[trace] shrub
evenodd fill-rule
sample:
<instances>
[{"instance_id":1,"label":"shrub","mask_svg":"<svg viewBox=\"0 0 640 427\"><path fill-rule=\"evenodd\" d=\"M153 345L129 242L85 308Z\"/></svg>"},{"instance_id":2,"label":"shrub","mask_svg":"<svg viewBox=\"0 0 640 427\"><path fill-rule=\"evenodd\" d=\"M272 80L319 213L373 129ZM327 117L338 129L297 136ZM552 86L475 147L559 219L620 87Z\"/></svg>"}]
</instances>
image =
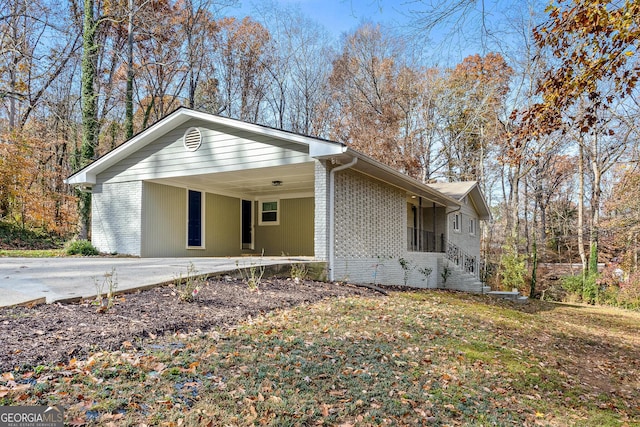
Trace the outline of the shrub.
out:
<instances>
[{"instance_id":1,"label":"shrub","mask_svg":"<svg viewBox=\"0 0 640 427\"><path fill-rule=\"evenodd\" d=\"M562 286L568 293L576 297L586 303L593 304L599 300L600 292L600 288L597 279L597 275L593 274L589 274L584 279L582 275L572 276L564 276L562 279Z\"/></svg>"},{"instance_id":2,"label":"shrub","mask_svg":"<svg viewBox=\"0 0 640 427\"><path fill-rule=\"evenodd\" d=\"M195 301L198 297L200 290L204 285L205 281L203 277L198 275L198 272L193 263L191 261L188 267L186 275L184 278L181 273L175 279L175 283L179 296L182 301L191 302Z\"/></svg>"},{"instance_id":3,"label":"shrub","mask_svg":"<svg viewBox=\"0 0 640 427\"><path fill-rule=\"evenodd\" d=\"M292 263L290 269L290 276L296 283L300 283L306 279L308 274L307 266L303 263Z\"/></svg>"},{"instance_id":4,"label":"shrub","mask_svg":"<svg viewBox=\"0 0 640 427\"><path fill-rule=\"evenodd\" d=\"M582 295L582 287L583 283L582 276L576 276L572 275L570 276L566 276L562 277L561 282L562 280L562 286L568 293L578 295Z\"/></svg>"},{"instance_id":5,"label":"shrub","mask_svg":"<svg viewBox=\"0 0 640 427\"><path fill-rule=\"evenodd\" d=\"M525 277L527 272L525 256L518 253L516 249L511 245L505 245L503 254L500 263L500 268L501 282L503 289L510 290L514 288L522 289L525 284Z\"/></svg>"},{"instance_id":6,"label":"shrub","mask_svg":"<svg viewBox=\"0 0 640 427\"><path fill-rule=\"evenodd\" d=\"M69 244L66 250L67 255L81 255L85 256L98 255L99 251L87 240L75 240Z\"/></svg>"}]
</instances>

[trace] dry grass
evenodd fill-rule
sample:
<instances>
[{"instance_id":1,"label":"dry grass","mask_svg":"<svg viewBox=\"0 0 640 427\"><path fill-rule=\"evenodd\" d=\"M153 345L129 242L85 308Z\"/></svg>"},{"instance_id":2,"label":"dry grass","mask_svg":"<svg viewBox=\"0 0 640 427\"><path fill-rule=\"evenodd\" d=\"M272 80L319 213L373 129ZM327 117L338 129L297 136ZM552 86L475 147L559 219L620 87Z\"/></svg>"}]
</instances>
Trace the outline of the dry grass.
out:
<instances>
[{"instance_id":1,"label":"dry grass","mask_svg":"<svg viewBox=\"0 0 640 427\"><path fill-rule=\"evenodd\" d=\"M432 292L394 292L387 298L344 298L273 312L247 321L236 328L141 342L142 351L126 345L118 352L102 352L64 366L44 366L28 372L5 373L0 384L0 405L63 404L69 422L108 425L329 425L504 425L601 426L640 425L640 314L622 310L532 302L527 307L460 293Z\"/></svg>"}]
</instances>

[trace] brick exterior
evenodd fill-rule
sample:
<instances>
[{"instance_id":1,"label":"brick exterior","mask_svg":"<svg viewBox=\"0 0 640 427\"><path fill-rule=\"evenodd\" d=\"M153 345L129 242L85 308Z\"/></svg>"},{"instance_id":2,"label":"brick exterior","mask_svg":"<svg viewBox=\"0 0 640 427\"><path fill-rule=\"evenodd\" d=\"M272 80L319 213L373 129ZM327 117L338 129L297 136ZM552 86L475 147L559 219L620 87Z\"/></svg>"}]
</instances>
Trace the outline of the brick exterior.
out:
<instances>
[{"instance_id":1,"label":"brick exterior","mask_svg":"<svg viewBox=\"0 0 640 427\"><path fill-rule=\"evenodd\" d=\"M406 261L407 271L407 278L406 285L419 288L437 288L439 284L439 265L444 254L434 253L405 252L401 257L358 257L336 258L336 274L335 279L339 281L348 281L354 283L369 283L389 285L405 285L404 277L405 273L399 262L401 258ZM426 274L427 269L431 270L430 274Z\"/></svg>"},{"instance_id":2,"label":"brick exterior","mask_svg":"<svg viewBox=\"0 0 640 427\"><path fill-rule=\"evenodd\" d=\"M398 259L407 256L406 245L406 194L401 190L351 170L347 170L336 173L335 178L335 256L334 277L338 280L347 280L358 283L371 283L402 284L403 278Z\"/></svg>"},{"instance_id":3,"label":"brick exterior","mask_svg":"<svg viewBox=\"0 0 640 427\"><path fill-rule=\"evenodd\" d=\"M395 257L402 256L407 248L404 236L406 232L406 196L403 191L350 170L338 172L335 176L335 218L336 258L362 258L382 256Z\"/></svg>"},{"instance_id":4,"label":"brick exterior","mask_svg":"<svg viewBox=\"0 0 640 427\"><path fill-rule=\"evenodd\" d=\"M142 180L113 184L102 183L94 186L92 193L92 242L95 247L102 252L141 256L142 202L143 185Z\"/></svg>"},{"instance_id":5,"label":"brick exterior","mask_svg":"<svg viewBox=\"0 0 640 427\"><path fill-rule=\"evenodd\" d=\"M326 161L315 161L315 174L314 189L315 197L314 220L314 250L315 258L321 261L328 261L329 217L328 211L329 205L329 169Z\"/></svg>"}]
</instances>

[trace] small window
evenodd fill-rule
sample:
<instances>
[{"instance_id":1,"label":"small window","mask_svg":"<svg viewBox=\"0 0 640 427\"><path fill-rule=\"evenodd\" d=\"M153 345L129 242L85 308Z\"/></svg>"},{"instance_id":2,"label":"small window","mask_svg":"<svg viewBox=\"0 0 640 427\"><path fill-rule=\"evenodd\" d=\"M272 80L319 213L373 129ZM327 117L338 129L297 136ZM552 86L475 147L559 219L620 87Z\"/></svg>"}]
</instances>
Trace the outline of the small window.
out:
<instances>
[{"instance_id":1,"label":"small window","mask_svg":"<svg viewBox=\"0 0 640 427\"><path fill-rule=\"evenodd\" d=\"M475 219L471 218L469 220L469 234L471 235L475 235L476 233L476 223Z\"/></svg>"},{"instance_id":2,"label":"small window","mask_svg":"<svg viewBox=\"0 0 640 427\"><path fill-rule=\"evenodd\" d=\"M458 232L462 231L461 230L461 215L459 214L454 214L453 219L453 231Z\"/></svg>"},{"instance_id":3,"label":"small window","mask_svg":"<svg viewBox=\"0 0 640 427\"><path fill-rule=\"evenodd\" d=\"M203 239L203 233L204 229L203 224L203 205L204 207L203 198L203 193L199 191L188 190L187 213L187 246L191 248L204 248Z\"/></svg>"},{"instance_id":4,"label":"small window","mask_svg":"<svg viewBox=\"0 0 640 427\"><path fill-rule=\"evenodd\" d=\"M270 200L268 201L261 201L259 204L260 208L259 217L259 225L279 225L279 200Z\"/></svg>"},{"instance_id":5,"label":"small window","mask_svg":"<svg viewBox=\"0 0 640 427\"><path fill-rule=\"evenodd\" d=\"M193 127L188 129L185 133L183 138L183 142L184 146L187 151L196 151L201 146L202 138L201 131L197 128Z\"/></svg>"}]
</instances>

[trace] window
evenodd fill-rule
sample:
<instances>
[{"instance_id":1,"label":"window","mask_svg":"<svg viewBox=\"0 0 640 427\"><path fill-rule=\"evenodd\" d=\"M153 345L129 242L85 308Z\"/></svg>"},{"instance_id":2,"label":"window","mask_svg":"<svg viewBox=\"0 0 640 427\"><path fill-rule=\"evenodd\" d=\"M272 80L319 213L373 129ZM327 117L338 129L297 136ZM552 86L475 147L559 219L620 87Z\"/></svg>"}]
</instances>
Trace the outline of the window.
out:
<instances>
[{"instance_id":1,"label":"window","mask_svg":"<svg viewBox=\"0 0 640 427\"><path fill-rule=\"evenodd\" d=\"M187 213L187 246L194 248L204 248L203 239L203 229L204 231L203 222L203 193L199 191L188 190Z\"/></svg>"},{"instance_id":2,"label":"window","mask_svg":"<svg viewBox=\"0 0 640 427\"><path fill-rule=\"evenodd\" d=\"M462 231L461 230L461 214L457 213L459 214L454 214L453 219L453 231L458 232Z\"/></svg>"},{"instance_id":3,"label":"window","mask_svg":"<svg viewBox=\"0 0 640 427\"><path fill-rule=\"evenodd\" d=\"M469 234L471 235L475 235L476 233L476 223L475 219L471 218L469 220Z\"/></svg>"},{"instance_id":4,"label":"window","mask_svg":"<svg viewBox=\"0 0 640 427\"><path fill-rule=\"evenodd\" d=\"M267 201L261 201L259 204L260 208L259 217L259 225L279 225L279 200L271 200Z\"/></svg>"}]
</instances>

